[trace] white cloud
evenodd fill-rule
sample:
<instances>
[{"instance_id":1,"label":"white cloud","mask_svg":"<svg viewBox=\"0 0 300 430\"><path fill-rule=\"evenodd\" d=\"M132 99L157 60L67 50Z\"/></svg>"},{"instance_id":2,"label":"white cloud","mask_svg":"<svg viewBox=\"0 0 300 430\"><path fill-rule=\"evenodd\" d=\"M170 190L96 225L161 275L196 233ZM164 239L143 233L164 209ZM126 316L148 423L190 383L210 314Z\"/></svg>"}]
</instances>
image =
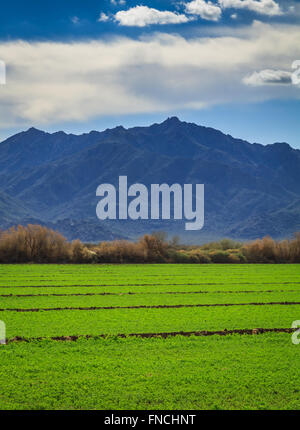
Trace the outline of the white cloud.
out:
<instances>
[{"instance_id":1,"label":"white cloud","mask_svg":"<svg viewBox=\"0 0 300 430\"><path fill-rule=\"evenodd\" d=\"M266 24L255 22L252 26L225 30L219 27L215 36L206 36L186 39L178 35L164 34L151 34L136 40L128 38L114 38L105 41L57 42L48 42L0 41L0 58L7 64L7 84L0 87L0 128L19 127L77 121L84 121L103 116L128 114L172 111L182 109L198 109L206 106L237 102L249 103L273 99L300 99L300 90L292 85L269 85L257 87L243 84L243 78L261 70L291 70L291 63L300 56L300 27L295 25Z\"/></svg>"},{"instance_id":2,"label":"white cloud","mask_svg":"<svg viewBox=\"0 0 300 430\"><path fill-rule=\"evenodd\" d=\"M137 6L125 11L120 11L115 14L115 19L120 25L127 26L133 26L142 27L153 24L176 24L185 23L190 20L186 15L168 11L160 11L156 9L145 6Z\"/></svg>"},{"instance_id":3,"label":"white cloud","mask_svg":"<svg viewBox=\"0 0 300 430\"><path fill-rule=\"evenodd\" d=\"M102 12L99 17L98 22L107 22L109 20L109 16L106 14Z\"/></svg>"},{"instance_id":4,"label":"white cloud","mask_svg":"<svg viewBox=\"0 0 300 430\"><path fill-rule=\"evenodd\" d=\"M254 12L265 15L272 16L278 15L282 15L283 13L278 3L274 0L218 0L221 7L225 9L228 8L243 9L247 9Z\"/></svg>"},{"instance_id":5,"label":"white cloud","mask_svg":"<svg viewBox=\"0 0 300 430\"><path fill-rule=\"evenodd\" d=\"M126 0L111 0L111 4L114 6L122 5L120 6L122 6L126 4Z\"/></svg>"},{"instance_id":6,"label":"white cloud","mask_svg":"<svg viewBox=\"0 0 300 430\"><path fill-rule=\"evenodd\" d=\"M74 24L78 24L80 20L79 19L77 16L75 16L71 18L72 23Z\"/></svg>"},{"instance_id":7,"label":"white cloud","mask_svg":"<svg viewBox=\"0 0 300 430\"><path fill-rule=\"evenodd\" d=\"M210 1L200 0L193 0L185 5L185 11L190 14L197 15L206 20L218 21L220 18L222 14L221 8Z\"/></svg>"},{"instance_id":8,"label":"white cloud","mask_svg":"<svg viewBox=\"0 0 300 430\"><path fill-rule=\"evenodd\" d=\"M284 85L292 83L292 73L288 71L278 70L266 69L258 72L254 71L251 75L244 77L243 82L247 85L255 86L270 85Z\"/></svg>"}]
</instances>

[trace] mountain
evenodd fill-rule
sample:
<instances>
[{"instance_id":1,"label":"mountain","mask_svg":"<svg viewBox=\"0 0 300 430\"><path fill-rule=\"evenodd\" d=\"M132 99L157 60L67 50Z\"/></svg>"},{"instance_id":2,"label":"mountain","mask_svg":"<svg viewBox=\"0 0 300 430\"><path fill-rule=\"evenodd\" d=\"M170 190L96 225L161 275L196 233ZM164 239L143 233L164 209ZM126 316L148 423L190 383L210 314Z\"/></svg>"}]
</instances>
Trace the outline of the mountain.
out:
<instances>
[{"instance_id":1,"label":"mountain","mask_svg":"<svg viewBox=\"0 0 300 430\"><path fill-rule=\"evenodd\" d=\"M19 201L0 191L0 217L1 223L0 227L6 224L10 224L13 222L18 222L19 219L23 219L25 217L30 217L32 212L27 208Z\"/></svg>"},{"instance_id":2,"label":"mountain","mask_svg":"<svg viewBox=\"0 0 300 430\"><path fill-rule=\"evenodd\" d=\"M160 124L126 129L121 126L101 132L93 131L79 136L62 132L50 134L33 128L11 137L0 144L0 227L5 228L16 223L25 223L29 218L61 230L69 239L80 238L87 241L110 240L116 238L134 238L146 232L162 229L182 237L189 242L198 242L228 236L239 239L250 239L269 234L277 238L287 237L300 230L300 151L292 148L286 143L277 143L265 146L236 139L217 130L181 121L173 116ZM96 206L99 199L95 195L98 185L105 183L117 184L120 175L127 175L129 184L140 183L149 186L153 183L201 183L205 184L205 224L202 230L194 232L185 232L182 221L99 221L96 216Z\"/></svg>"}]
</instances>

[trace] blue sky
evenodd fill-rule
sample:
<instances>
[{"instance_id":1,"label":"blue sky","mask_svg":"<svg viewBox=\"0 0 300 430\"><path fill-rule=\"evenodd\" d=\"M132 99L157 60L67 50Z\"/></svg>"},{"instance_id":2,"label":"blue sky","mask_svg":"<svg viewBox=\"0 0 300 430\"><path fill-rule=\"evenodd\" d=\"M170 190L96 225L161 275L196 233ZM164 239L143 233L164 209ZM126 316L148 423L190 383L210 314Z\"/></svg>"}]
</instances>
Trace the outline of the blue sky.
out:
<instances>
[{"instance_id":1,"label":"blue sky","mask_svg":"<svg viewBox=\"0 0 300 430\"><path fill-rule=\"evenodd\" d=\"M63 130L76 133L86 132L92 129L100 130L122 124L126 127L160 122L169 116L176 115L181 119L218 128L237 137L266 144L278 141L285 141L300 149L300 85L292 79L292 63L300 58L300 2L293 0L184 0L180 1L88 0L43 1L37 0L15 0L2 5L0 17L0 59L6 63L6 85L0 85L0 140L31 126L50 131Z\"/></svg>"}]
</instances>

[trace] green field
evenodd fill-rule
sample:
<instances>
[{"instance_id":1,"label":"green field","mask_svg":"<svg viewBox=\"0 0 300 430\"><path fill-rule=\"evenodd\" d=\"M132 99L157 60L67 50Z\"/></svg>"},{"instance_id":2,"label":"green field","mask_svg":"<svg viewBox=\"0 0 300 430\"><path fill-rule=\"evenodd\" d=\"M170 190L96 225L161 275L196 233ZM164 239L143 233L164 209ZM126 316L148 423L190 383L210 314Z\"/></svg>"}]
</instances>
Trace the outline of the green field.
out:
<instances>
[{"instance_id":1,"label":"green field","mask_svg":"<svg viewBox=\"0 0 300 430\"><path fill-rule=\"evenodd\" d=\"M0 409L298 409L300 388L299 377L299 363L300 345L293 345L290 333L275 332L255 334L257 329L289 329L295 320L300 320L300 265L161 265L0 265L0 318L6 325L8 344L0 346ZM183 334L168 337L165 333L217 331L224 334L187 336ZM229 330L251 330L246 334L225 334ZM154 337L127 336L131 334L158 335ZM59 336L69 338L61 340L51 339ZM71 341L73 335L77 340Z\"/></svg>"}]
</instances>

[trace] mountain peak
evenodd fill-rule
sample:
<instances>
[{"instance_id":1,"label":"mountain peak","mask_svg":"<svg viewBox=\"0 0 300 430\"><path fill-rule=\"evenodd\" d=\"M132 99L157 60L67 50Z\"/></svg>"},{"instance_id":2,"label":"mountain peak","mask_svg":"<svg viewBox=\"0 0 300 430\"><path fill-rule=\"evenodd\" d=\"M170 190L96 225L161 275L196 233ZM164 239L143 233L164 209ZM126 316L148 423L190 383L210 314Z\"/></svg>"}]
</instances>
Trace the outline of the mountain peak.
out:
<instances>
[{"instance_id":1,"label":"mountain peak","mask_svg":"<svg viewBox=\"0 0 300 430\"><path fill-rule=\"evenodd\" d=\"M180 124L181 122L178 117L174 116L173 117L169 117L162 123L165 124Z\"/></svg>"},{"instance_id":2,"label":"mountain peak","mask_svg":"<svg viewBox=\"0 0 300 430\"><path fill-rule=\"evenodd\" d=\"M54 132L53 135L54 136L67 136L67 134L63 131L56 131L58 132Z\"/></svg>"},{"instance_id":3,"label":"mountain peak","mask_svg":"<svg viewBox=\"0 0 300 430\"><path fill-rule=\"evenodd\" d=\"M36 127L31 127L24 133L31 134L45 134L45 132L41 130L34 128Z\"/></svg>"},{"instance_id":4,"label":"mountain peak","mask_svg":"<svg viewBox=\"0 0 300 430\"><path fill-rule=\"evenodd\" d=\"M271 145L272 146L278 148L292 149L288 143L286 142L276 142ZM269 146L268 144L267 146Z\"/></svg>"}]
</instances>

